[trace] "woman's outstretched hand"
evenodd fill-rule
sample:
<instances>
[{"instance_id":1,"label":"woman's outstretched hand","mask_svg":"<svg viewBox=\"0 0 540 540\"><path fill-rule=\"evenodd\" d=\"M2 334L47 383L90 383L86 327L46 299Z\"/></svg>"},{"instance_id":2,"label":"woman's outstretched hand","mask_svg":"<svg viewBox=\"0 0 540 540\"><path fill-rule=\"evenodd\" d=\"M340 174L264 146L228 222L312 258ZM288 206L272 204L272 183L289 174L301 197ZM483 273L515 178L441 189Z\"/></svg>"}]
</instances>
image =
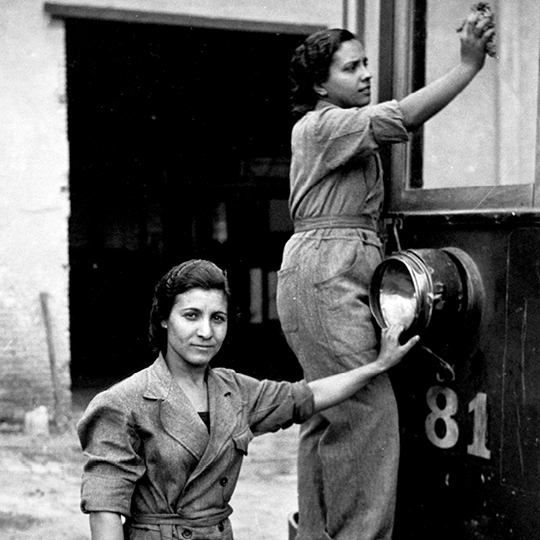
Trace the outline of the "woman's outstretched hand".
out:
<instances>
[{"instance_id":1,"label":"woman's outstretched hand","mask_svg":"<svg viewBox=\"0 0 540 540\"><path fill-rule=\"evenodd\" d=\"M399 338L404 328L401 324L383 329L379 356L375 361L357 368L308 383L314 395L314 411L317 412L337 404L349 398L376 377L385 372L401 360L419 340L419 336L414 336L404 344L399 344Z\"/></svg>"},{"instance_id":2,"label":"woman's outstretched hand","mask_svg":"<svg viewBox=\"0 0 540 540\"><path fill-rule=\"evenodd\" d=\"M494 50L494 40L495 30L492 16L488 17L476 8L470 14L459 29L461 42L460 47L461 60L454 68L426 86L406 96L399 102L402 110L404 126L410 131L417 129L445 107L470 83L482 68L485 60L486 52Z\"/></svg>"},{"instance_id":3,"label":"woman's outstretched hand","mask_svg":"<svg viewBox=\"0 0 540 540\"><path fill-rule=\"evenodd\" d=\"M486 53L490 50L492 50L495 33L494 23L490 17L483 16L481 12L477 11L469 14L460 30L461 48L461 61L465 64L473 66L476 70L480 70L484 63Z\"/></svg>"},{"instance_id":4,"label":"woman's outstretched hand","mask_svg":"<svg viewBox=\"0 0 540 540\"><path fill-rule=\"evenodd\" d=\"M418 342L420 338L417 335L412 337L404 344L399 343L399 339L405 327L398 324L382 329L381 338L381 345L379 355L377 361L380 365L382 369L386 370L392 367L401 361L401 360Z\"/></svg>"}]
</instances>

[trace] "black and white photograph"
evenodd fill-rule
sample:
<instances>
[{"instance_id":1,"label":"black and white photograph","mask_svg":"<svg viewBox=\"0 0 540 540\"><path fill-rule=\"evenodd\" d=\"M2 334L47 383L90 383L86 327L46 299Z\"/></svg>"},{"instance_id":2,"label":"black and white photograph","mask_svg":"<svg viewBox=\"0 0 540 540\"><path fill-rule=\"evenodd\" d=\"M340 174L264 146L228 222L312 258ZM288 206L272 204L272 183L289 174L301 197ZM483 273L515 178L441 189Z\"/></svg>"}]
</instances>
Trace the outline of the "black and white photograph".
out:
<instances>
[{"instance_id":1,"label":"black and white photograph","mask_svg":"<svg viewBox=\"0 0 540 540\"><path fill-rule=\"evenodd\" d=\"M538 540L540 533L540 7L538 0L273 0L0 0L0 535L6 540Z\"/></svg>"}]
</instances>

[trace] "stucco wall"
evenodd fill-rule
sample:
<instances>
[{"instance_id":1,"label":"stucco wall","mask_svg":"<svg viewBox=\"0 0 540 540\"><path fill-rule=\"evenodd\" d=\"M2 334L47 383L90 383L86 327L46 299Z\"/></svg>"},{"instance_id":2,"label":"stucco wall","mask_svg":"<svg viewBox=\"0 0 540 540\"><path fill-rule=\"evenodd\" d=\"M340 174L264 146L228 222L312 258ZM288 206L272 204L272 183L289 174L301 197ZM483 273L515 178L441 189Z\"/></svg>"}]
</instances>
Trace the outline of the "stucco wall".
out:
<instances>
[{"instance_id":1,"label":"stucco wall","mask_svg":"<svg viewBox=\"0 0 540 540\"><path fill-rule=\"evenodd\" d=\"M61 423L70 406L69 379L68 291L68 147L67 143L63 22L51 20L44 10L41 0L3 0L0 4L0 37L2 53L0 59L0 421L21 420L26 412L40 405L46 405L52 417L55 413L55 397L57 418ZM42 298L46 300L50 315L52 341L48 345ZM51 359L55 360L58 373L58 386L55 394L51 369Z\"/></svg>"},{"instance_id":2,"label":"stucco wall","mask_svg":"<svg viewBox=\"0 0 540 540\"><path fill-rule=\"evenodd\" d=\"M338 26L342 25L342 2L275 0L271 2L264 0L121 0L60 0L53 2L42 0L2 0L0 6L0 222L0 423L22 421L25 413L41 405L47 405L50 416L63 426L71 408L70 378L68 221L69 217L69 155L67 125L64 24L54 6L83 9L74 16L95 16L121 19L124 11L160 14L159 21L167 22L167 14L205 19L252 21L271 25Z\"/></svg>"}]
</instances>

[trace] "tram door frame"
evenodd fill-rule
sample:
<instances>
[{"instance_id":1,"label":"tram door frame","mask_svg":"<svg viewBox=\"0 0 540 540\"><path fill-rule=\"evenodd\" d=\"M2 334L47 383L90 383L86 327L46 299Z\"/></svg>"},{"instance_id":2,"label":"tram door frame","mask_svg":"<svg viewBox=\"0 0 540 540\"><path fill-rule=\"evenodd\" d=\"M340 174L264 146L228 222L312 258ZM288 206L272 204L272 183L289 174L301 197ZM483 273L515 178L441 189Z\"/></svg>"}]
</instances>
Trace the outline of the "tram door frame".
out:
<instances>
[{"instance_id":1,"label":"tram door frame","mask_svg":"<svg viewBox=\"0 0 540 540\"><path fill-rule=\"evenodd\" d=\"M465 540L532 540L537 538L540 522L535 510L540 503L540 474L531 473L539 448L540 431L535 420L540 417L540 399L534 389L540 387L540 370L535 367L535 351L540 346L533 334L533 326L540 323L540 258L535 247L540 241L540 120L537 120L536 139L529 142L537 148L534 182L520 184L424 189L417 176L421 171L423 131L419 130L408 145L397 145L382 157L389 175L387 190L389 197L385 214L387 229L387 254L406 249L437 249L455 247L463 250L475 260L486 287L486 305L476 341L465 347L449 327L448 339L429 355L416 349L392 374L400 411L402 453L394 539L399 540L416 540L461 538ZM423 85L426 48L421 36L425 35L427 0L407 0L397 3L381 0L381 26L391 20L393 32L390 46L380 43L379 66L393 66L381 74L379 100L399 99ZM453 381L438 367L437 357L450 361L457 375ZM484 201L479 209L472 201Z\"/></svg>"},{"instance_id":2,"label":"tram door frame","mask_svg":"<svg viewBox=\"0 0 540 540\"><path fill-rule=\"evenodd\" d=\"M215 203L216 208L227 207L229 224L237 234L241 226L246 230L240 235L236 234L235 246L229 249L231 259L239 259L239 253L243 248L242 259L231 262L237 269L229 274L233 286L237 284L235 297L243 304L243 320L255 302L247 296L255 292L261 305L256 306L261 320L247 320L248 331L254 342L259 343L261 333L280 345L278 354L272 365L261 361L255 373L253 363L241 361L242 367L246 366L250 374L278 378L299 378L299 368L286 355L285 342L277 328L277 322L273 318L271 286L276 281L272 279L280 259L275 257L276 245L288 234L289 224L276 223L266 215L266 209L273 205L286 203L287 193L287 175L285 169L289 165L277 160L259 163L255 159L247 162L239 172L237 185L224 184L203 186L199 199L208 201L204 217L194 219L190 226L184 217L183 230L177 234L183 253L195 256L204 252L202 248L212 241L216 218L213 223L210 206ZM306 36L315 31L322 27L310 24L197 17L181 13L179 7L176 13L162 13L159 8L143 13L136 9L136 2L127 2L125 8L97 6L76 1L58 2L51 1L44 4L45 10L53 16L69 20L80 20L158 25L188 29L193 27L207 31L225 31L274 34L278 36ZM262 257L254 257L249 245L239 245L244 238L253 238L254 226L240 224L242 215L233 215L236 208L249 201L255 213L257 205L265 210L257 219L257 227L263 228L263 235L257 239L257 252L261 251L261 243L272 249ZM256 265L263 277L257 281L254 277L251 292L249 286L250 280L249 265ZM92 384L102 384L94 371L90 373L82 372L80 384L87 384L87 379L92 379ZM157 275L155 267L174 256L170 249L150 270ZM124 375L124 371L134 368L119 366L120 373L113 375L114 379ZM193 196L198 194L192 186L188 186ZM139 361L144 364L147 360L145 356ZM190 214L196 210L191 207ZM281 230L285 225L287 232Z\"/></svg>"}]
</instances>

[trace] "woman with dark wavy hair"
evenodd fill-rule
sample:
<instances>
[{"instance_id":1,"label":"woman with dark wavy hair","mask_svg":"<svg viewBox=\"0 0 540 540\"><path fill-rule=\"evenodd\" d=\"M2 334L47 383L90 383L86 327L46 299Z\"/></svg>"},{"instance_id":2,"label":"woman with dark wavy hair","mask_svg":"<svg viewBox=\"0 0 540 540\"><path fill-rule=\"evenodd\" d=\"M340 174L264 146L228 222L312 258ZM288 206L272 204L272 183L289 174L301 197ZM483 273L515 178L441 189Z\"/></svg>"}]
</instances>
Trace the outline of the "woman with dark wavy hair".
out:
<instances>
[{"instance_id":1,"label":"woman with dark wavy hair","mask_svg":"<svg viewBox=\"0 0 540 540\"><path fill-rule=\"evenodd\" d=\"M314 109L321 95L315 90L315 86L323 83L327 80L330 66L333 58L343 42L356 40L355 34L343 29L331 29L317 32L308 37L303 44L296 49L291 61L290 71L292 112L294 120L298 120L309 111Z\"/></svg>"},{"instance_id":2,"label":"woman with dark wavy hair","mask_svg":"<svg viewBox=\"0 0 540 540\"><path fill-rule=\"evenodd\" d=\"M150 320L150 339L158 357L151 366L127 378L94 398L77 426L81 445L86 456L82 486L82 510L90 515L91 540L171 540L175 538L190 538L194 540L232 540L229 502L235 488L243 458L253 437L304 421L316 412L332 406L350 396L399 361L417 341L417 336L402 346L398 340L402 328L396 326L385 332L379 359L368 366L310 383L261 381L225 368L211 368L209 364L222 347L228 333L230 292L226 274L210 261L192 260L171 269L156 285Z\"/></svg>"},{"instance_id":3,"label":"woman with dark wavy hair","mask_svg":"<svg viewBox=\"0 0 540 540\"><path fill-rule=\"evenodd\" d=\"M286 244L278 279L277 306L282 328L303 369L306 380L313 381L363 365L367 366L377 358L379 346L368 303L369 284L374 270L381 261L382 251L378 222L384 198L382 166L378 151L381 147L407 141L410 133L442 109L470 83L484 64L486 44L495 35L491 22L471 13L460 31L461 61L456 67L436 81L400 100L371 105L371 75L363 45L352 33L340 29L324 30L309 36L295 52L291 62L292 108L297 123L293 126L289 205L295 232ZM298 540L390 540L393 528L399 449L398 417L394 394L388 376L379 377L342 404L313 416L301 426L298 468L299 517Z\"/></svg>"}]
</instances>

